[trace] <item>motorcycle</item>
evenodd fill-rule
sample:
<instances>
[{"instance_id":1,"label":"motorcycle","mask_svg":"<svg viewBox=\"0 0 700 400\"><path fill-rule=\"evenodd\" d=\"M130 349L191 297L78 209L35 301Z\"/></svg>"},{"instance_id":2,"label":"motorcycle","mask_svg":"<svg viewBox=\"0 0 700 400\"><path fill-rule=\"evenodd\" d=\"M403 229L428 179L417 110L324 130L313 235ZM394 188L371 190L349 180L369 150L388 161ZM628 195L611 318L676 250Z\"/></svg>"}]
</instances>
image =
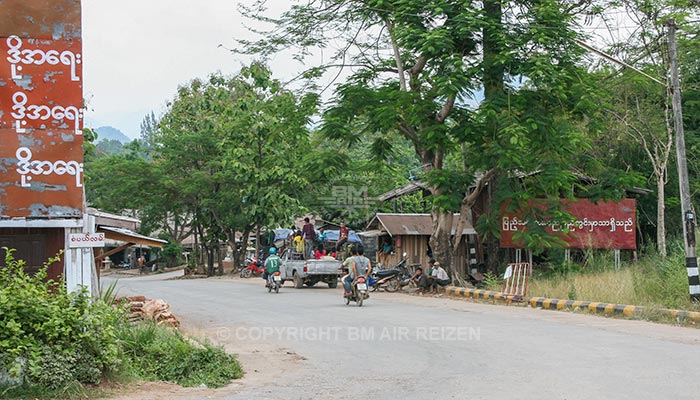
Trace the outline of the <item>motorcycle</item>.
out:
<instances>
[{"instance_id":1,"label":"motorcycle","mask_svg":"<svg viewBox=\"0 0 700 400\"><path fill-rule=\"evenodd\" d=\"M392 268L385 270L379 269L372 272L370 283L373 292L381 288L388 292L396 292L403 286L403 282L406 278L407 271L405 266L407 261L407 254L403 253L403 258L399 263ZM409 280L410 276L408 276Z\"/></svg>"},{"instance_id":2,"label":"motorcycle","mask_svg":"<svg viewBox=\"0 0 700 400\"><path fill-rule=\"evenodd\" d=\"M268 289L268 293L271 293L273 289L276 293L279 293L279 290L282 284L281 282L282 280L280 272L281 271L277 271L272 274L268 274L268 281L266 286Z\"/></svg>"},{"instance_id":3,"label":"motorcycle","mask_svg":"<svg viewBox=\"0 0 700 400\"><path fill-rule=\"evenodd\" d=\"M261 276L263 272L262 261L256 257L252 259L247 259L248 264L247 266L243 265L240 274L240 278L249 278L253 276Z\"/></svg>"},{"instance_id":4,"label":"motorcycle","mask_svg":"<svg viewBox=\"0 0 700 400\"><path fill-rule=\"evenodd\" d=\"M351 301L355 301L360 308L363 304L363 301L368 298L369 298L368 287L367 283L364 277L360 276L353 281L351 285L352 291L350 295L345 298L345 304L349 305Z\"/></svg>"}]
</instances>

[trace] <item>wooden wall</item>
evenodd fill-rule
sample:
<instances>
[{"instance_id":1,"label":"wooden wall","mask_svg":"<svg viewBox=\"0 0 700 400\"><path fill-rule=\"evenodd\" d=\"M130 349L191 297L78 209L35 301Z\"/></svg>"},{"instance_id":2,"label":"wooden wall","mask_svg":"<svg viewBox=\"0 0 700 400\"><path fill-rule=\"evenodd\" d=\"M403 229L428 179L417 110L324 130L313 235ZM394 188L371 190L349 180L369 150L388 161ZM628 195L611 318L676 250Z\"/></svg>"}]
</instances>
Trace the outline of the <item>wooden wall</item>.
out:
<instances>
[{"instance_id":1,"label":"wooden wall","mask_svg":"<svg viewBox=\"0 0 700 400\"><path fill-rule=\"evenodd\" d=\"M26 264L25 270L30 273L34 273L40 269L49 257L55 257L65 246L65 228L0 228L0 247L13 248L17 250L13 253L14 258L24 260ZM58 280L63 273L64 267L63 256L60 261L50 265L47 272L50 279ZM3 257L2 261L2 265L4 265L5 252L1 252L0 257Z\"/></svg>"}]
</instances>

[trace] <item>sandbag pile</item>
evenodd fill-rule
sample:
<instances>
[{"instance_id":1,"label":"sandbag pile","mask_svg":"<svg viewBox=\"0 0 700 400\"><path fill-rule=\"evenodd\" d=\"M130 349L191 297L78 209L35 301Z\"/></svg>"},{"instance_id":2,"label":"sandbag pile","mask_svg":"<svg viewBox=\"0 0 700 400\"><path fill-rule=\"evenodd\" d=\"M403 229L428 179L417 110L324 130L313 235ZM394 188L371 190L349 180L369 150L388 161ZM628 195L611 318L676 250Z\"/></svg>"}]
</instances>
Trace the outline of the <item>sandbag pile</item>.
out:
<instances>
[{"instance_id":1,"label":"sandbag pile","mask_svg":"<svg viewBox=\"0 0 700 400\"><path fill-rule=\"evenodd\" d=\"M161 299L149 299L144 296L132 296L116 299L117 304L124 304L130 314L127 317L130 322L134 322L151 320L155 321L158 325L165 325L173 327L179 327L180 322L169 309L169 304Z\"/></svg>"}]
</instances>

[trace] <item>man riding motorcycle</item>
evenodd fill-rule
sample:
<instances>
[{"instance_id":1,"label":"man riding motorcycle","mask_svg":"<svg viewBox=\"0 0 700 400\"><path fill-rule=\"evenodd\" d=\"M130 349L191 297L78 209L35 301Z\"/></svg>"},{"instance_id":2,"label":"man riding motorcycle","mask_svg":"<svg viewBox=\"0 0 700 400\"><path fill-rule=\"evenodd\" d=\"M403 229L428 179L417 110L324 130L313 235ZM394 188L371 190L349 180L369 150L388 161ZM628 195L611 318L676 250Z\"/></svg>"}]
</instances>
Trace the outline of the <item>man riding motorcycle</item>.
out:
<instances>
[{"instance_id":1,"label":"man riding motorcycle","mask_svg":"<svg viewBox=\"0 0 700 400\"><path fill-rule=\"evenodd\" d=\"M351 246L351 256L349 260L349 273L343 278L343 282L345 290L345 296L347 297L352 295L352 289L351 284L357 277L362 276L367 277L371 272L371 263L369 259L364 256L364 250L362 244Z\"/></svg>"},{"instance_id":2,"label":"man riding motorcycle","mask_svg":"<svg viewBox=\"0 0 700 400\"><path fill-rule=\"evenodd\" d=\"M265 287L266 287L270 284L269 280L269 276L274 275L274 273L278 271L281 264L281 258L276 254L277 250L275 247L270 247L269 251L269 255L265 263L264 267L263 278L266 282Z\"/></svg>"}]
</instances>

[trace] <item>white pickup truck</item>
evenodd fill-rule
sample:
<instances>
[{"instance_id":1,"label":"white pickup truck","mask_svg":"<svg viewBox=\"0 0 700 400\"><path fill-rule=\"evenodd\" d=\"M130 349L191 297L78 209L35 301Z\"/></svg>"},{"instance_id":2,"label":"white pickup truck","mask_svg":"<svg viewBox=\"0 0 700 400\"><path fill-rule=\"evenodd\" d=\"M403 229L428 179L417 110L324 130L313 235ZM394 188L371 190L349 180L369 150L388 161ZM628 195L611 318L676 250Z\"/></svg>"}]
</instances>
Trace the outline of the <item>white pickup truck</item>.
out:
<instances>
[{"instance_id":1,"label":"white pickup truck","mask_svg":"<svg viewBox=\"0 0 700 400\"><path fill-rule=\"evenodd\" d=\"M338 284L338 279L342 272L339 268L342 262L329 257L318 260L314 259L302 260L291 259L291 252L286 251L281 255L282 263L280 268L283 281L293 281L295 288L300 289L305 285L310 287L321 281L328 284L329 288L336 288Z\"/></svg>"}]
</instances>

